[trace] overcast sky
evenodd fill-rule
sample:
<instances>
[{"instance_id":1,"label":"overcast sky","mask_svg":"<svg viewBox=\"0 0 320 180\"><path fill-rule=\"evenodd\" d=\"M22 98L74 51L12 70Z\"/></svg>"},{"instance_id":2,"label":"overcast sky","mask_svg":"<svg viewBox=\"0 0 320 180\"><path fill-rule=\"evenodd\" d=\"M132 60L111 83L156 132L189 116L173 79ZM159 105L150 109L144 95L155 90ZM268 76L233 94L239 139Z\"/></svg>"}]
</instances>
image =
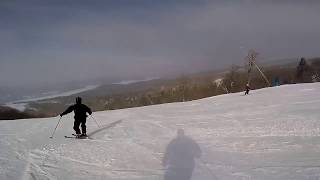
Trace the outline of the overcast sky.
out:
<instances>
[{"instance_id":1,"label":"overcast sky","mask_svg":"<svg viewBox=\"0 0 320 180\"><path fill-rule=\"evenodd\" d=\"M0 0L0 84L10 86L45 83L67 82L77 80L84 80L107 77L120 77L125 79L147 77L156 77L178 73L187 73L219 68L232 64L243 64L244 57L249 49L254 48L261 54L261 61L304 56L311 57L320 55L320 1L286 0L217 0L213 1L199 0L190 1L185 0L51 0Z\"/></svg>"}]
</instances>

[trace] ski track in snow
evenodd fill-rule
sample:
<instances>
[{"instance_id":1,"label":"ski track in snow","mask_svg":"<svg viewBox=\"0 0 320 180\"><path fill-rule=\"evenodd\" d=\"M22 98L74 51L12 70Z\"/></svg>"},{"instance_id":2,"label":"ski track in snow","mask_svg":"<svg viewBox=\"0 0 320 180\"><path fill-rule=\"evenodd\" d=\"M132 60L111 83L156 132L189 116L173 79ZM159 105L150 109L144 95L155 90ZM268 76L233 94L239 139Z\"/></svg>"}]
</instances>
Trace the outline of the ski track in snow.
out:
<instances>
[{"instance_id":1,"label":"ski track in snow","mask_svg":"<svg viewBox=\"0 0 320 180\"><path fill-rule=\"evenodd\" d=\"M88 118L87 123L88 133L91 139L67 139L63 136L73 134L73 114L64 116L53 139L48 139L59 118L32 119L15 121L0 121L0 179L45 180L70 180L74 179L85 180L162 180L166 169L161 164L166 147L171 140L175 138L177 129L183 128L188 136L192 138L200 147L202 151L202 157L196 160L196 164L193 174L192 180L282 180L316 180L320 179L320 83L310 84L290 85L251 91L249 96L243 96L243 93L224 95L189 102L165 104L145 107L94 113L94 117L103 126L99 129L92 118Z\"/></svg>"}]
</instances>

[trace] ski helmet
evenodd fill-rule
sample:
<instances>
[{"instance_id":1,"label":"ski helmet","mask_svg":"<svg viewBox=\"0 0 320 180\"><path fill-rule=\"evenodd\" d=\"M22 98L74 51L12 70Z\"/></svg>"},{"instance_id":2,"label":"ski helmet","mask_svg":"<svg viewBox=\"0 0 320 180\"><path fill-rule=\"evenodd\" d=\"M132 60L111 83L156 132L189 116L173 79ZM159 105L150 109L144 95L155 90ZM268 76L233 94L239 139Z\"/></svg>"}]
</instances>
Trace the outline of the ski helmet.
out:
<instances>
[{"instance_id":1,"label":"ski helmet","mask_svg":"<svg viewBox=\"0 0 320 180\"><path fill-rule=\"evenodd\" d=\"M82 97L77 97L76 99L76 103L79 104L81 104L82 99L80 98Z\"/></svg>"}]
</instances>

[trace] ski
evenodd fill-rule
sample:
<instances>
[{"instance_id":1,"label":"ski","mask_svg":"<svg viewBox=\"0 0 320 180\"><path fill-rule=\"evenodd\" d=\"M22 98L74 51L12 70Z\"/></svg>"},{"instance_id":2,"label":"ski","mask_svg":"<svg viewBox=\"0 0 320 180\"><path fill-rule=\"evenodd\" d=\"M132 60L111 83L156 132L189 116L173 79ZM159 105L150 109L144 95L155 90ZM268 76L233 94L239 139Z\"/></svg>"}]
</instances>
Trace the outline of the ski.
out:
<instances>
[{"instance_id":1,"label":"ski","mask_svg":"<svg viewBox=\"0 0 320 180\"><path fill-rule=\"evenodd\" d=\"M65 136L63 137L68 138L81 139L91 139L88 137L77 137L74 135L70 136Z\"/></svg>"},{"instance_id":2,"label":"ski","mask_svg":"<svg viewBox=\"0 0 320 180\"><path fill-rule=\"evenodd\" d=\"M77 138L74 136L63 136L66 138Z\"/></svg>"}]
</instances>

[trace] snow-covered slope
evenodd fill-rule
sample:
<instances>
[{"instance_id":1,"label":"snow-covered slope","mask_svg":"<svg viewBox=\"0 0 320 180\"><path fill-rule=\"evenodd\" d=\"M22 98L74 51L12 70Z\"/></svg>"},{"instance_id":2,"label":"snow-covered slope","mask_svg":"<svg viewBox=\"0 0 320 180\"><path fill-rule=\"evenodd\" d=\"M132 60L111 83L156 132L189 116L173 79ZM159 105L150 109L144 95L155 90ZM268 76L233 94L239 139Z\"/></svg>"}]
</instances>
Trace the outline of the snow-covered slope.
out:
<instances>
[{"instance_id":1,"label":"snow-covered slope","mask_svg":"<svg viewBox=\"0 0 320 180\"><path fill-rule=\"evenodd\" d=\"M59 118L35 119L12 121L0 121L0 179L52 179L67 180L75 179L92 180L96 179L125 180L162 180L166 171L161 162L169 142L175 138L177 129L183 128L186 135L193 139L201 148L202 154L200 158L196 160L192 180L234 179L275 180L320 179L320 104L320 83L307 84L284 86L253 91L248 97L240 93L219 96L190 102L166 104L146 107L94 113L94 117L103 127L98 129L93 119L88 118L87 126L91 139L81 140L63 138L72 133L73 115L63 117L54 139L48 139Z\"/></svg>"}]
</instances>

